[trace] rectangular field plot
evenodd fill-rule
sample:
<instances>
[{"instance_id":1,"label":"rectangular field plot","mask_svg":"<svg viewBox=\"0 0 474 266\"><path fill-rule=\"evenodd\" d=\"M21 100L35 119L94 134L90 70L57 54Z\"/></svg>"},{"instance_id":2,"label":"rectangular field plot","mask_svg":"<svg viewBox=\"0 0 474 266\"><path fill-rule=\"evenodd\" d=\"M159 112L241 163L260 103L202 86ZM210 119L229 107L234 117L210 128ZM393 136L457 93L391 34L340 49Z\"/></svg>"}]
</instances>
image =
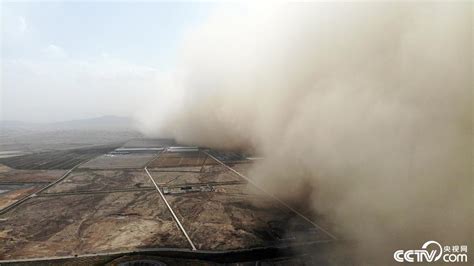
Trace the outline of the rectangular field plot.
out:
<instances>
[{"instance_id":1,"label":"rectangular field plot","mask_svg":"<svg viewBox=\"0 0 474 266\"><path fill-rule=\"evenodd\" d=\"M45 193L61 193L68 192L91 191L123 190L129 189L148 188L154 187L149 178L143 170L88 170L80 169L70 173L68 177L45 191Z\"/></svg>"},{"instance_id":2,"label":"rectangular field plot","mask_svg":"<svg viewBox=\"0 0 474 266\"><path fill-rule=\"evenodd\" d=\"M198 249L209 250L229 250L271 246L287 245L291 243L306 243L318 241L330 241L330 237L284 207L263 197L251 193L245 189L245 185L216 186L214 192L200 193L193 193L165 196Z\"/></svg>"},{"instance_id":3,"label":"rectangular field plot","mask_svg":"<svg viewBox=\"0 0 474 266\"><path fill-rule=\"evenodd\" d=\"M115 169L138 168L144 168L146 164L156 156L154 153L149 153L147 154L115 154L111 155L111 154L102 155L89 161L81 166L80 168L99 169Z\"/></svg>"},{"instance_id":4,"label":"rectangular field plot","mask_svg":"<svg viewBox=\"0 0 474 266\"><path fill-rule=\"evenodd\" d=\"M0 159L0 163L4 164L12 168L19 169L41 169L45 170L50 169L69 169L98 155L106 153L117 147L114 146L100 146L96 147L92 147L80 149L68 150L62 150L47 152L36 153L20 156L5 158Z\"/></svg>"},{"instance_id":5,"label":"rectangular field plot","mask_svg":"<svg viewBox=\"0 0 474 266\"><path fill-rule=\"evenodd\" d=\"M170 146L175 144L175 141L172 139L134 139L129 141L122 146L122 148L157 148Z\"/></svg>"},{"instance_id":6,"label":"rectangular field plot","mask_svg":"<svg viewBox=\"0 0 474 266\"><path fill-rule=\"evenodd\" d=\"M208 153L219 160L226 163L236 162L247 161L246 157L242 154L237 152L226 151L210 150L209 149Z\"/></svg>"},{"instance_id":7,"label":"rectangular field plot","mask_svg":"<svg viewBox=\"0 0 474 266\"><path fill-rule=\"evenodd\" d=\"M202 166L207 165L214 165L219 164L204 153L199 151L194 151L192 152L165 152L159 155L159 157L149 164L148 168L151 169L159 168L161 170L171 170L169 169L178 170L180 168L195 171L199 171Z\"/></svg>"},{"instance_id":8,"label":"rectangular field plot","mask_svg":"<svg viewBox=\"0 0 474 266\"><path fill-rule=\"evenodd\" d=\"M213 184L238 183L246 181L237 175L226 168L222 166L218 165L214 165L205 167L203 172L165 172L149 170L149 171L156 183L160 186L177 186L189 184Z\"/></svg>"},{"instance_id":9,"label":"rectangular field plot","mask_svg":"<svg viewBox=\"0 0 474 266\"><path fill-rule=\"evenodd\" d=\"M147 192L125 192L104 194L74 195L51 197L36 197L0 217L0 259L8 259L42 257L58 256L130 250L137 248L190 248L182 233L177 227L164 203L156 191Z\"/></svg>"}]
</instances>

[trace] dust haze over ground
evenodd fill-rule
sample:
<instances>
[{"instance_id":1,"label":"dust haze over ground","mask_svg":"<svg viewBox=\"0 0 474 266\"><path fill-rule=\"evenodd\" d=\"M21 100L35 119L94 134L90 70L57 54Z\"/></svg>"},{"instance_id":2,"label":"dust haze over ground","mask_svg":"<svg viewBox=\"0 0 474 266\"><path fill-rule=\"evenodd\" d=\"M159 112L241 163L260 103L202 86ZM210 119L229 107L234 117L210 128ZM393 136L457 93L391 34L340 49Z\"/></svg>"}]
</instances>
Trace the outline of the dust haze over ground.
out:
<instances>
[{"instance_id":1,"label":"dust haze over ground","mask_svg":"<svg viewBox=\"0 0 474 266\"><path fill-rule=\"evenodd\" d=\"M204 146L237 149L252 149L265 157L264 161L256 166L249 175L284 199L291 200L302 196L313 210L334 221L338 236L355 240L358 259L365 262L378 258L391 261L394 249L418 249L427 240L436 240L443 245L468 244L471 249L473 216L472 127L472 3L418 3L389 4L306 3L275 6L256 6L219 10L203 25L190 33L182 48L183 57L180 66L164 80L145 109L139 115L143 131L152 136L171 136L181 142Z\"/></svg>"}]
</instances>

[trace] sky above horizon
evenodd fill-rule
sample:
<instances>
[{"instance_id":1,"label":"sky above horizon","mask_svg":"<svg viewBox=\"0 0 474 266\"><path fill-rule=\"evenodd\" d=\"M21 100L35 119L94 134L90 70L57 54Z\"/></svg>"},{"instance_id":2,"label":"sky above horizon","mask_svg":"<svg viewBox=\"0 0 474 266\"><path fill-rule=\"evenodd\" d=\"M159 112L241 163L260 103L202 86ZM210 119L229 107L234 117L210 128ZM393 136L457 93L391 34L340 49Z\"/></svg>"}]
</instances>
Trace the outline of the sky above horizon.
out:
<instances>
[{"instance_id":1,"label":"sky above horizon","mask_svg":"<svg viewBox=\"0 0 474 266\"><path fill-rule=\"evenodd\" d=\"M116 115L129 116L137 102L151 90L162 73L166 73L174 68L179 57L179 50L186 35L205 21L215 7L216 3L190 2L143 2L139 3L123 2L112 3L106 2L95 3L91 2L47 2L39 3L17 2L1 2L1 9L1 56L2 60L0 99L0 120L18 120L32 122L51 122L87 118L105 115Z\"/></svg>"}]
</instances>

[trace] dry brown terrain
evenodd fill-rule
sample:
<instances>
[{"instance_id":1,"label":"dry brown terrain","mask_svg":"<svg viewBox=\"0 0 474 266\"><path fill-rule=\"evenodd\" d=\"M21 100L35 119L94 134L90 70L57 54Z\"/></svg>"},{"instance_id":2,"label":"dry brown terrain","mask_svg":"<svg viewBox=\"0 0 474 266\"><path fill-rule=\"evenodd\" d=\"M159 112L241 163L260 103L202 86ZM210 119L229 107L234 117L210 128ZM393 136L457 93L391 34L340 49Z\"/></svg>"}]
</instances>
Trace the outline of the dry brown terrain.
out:
<instances>
[{"instance_id":1,"label":"dry brown terrain","mask_svg":"<svg viewBox=\"0 0 474 266\"><path fill-rule=\"evenodd\" d=\"M83 254L109 251L126 250L142 247L169 247L186 248L187 244L183 236L176 226L171 216L159 196L154 190L145 192L128 192L86 195L71 195L56 197L38 197L29 201L13 211L1 217L7 220L0 223L0 242L4 243L0 247L0 259L52 256Z\"/></svg>"},{"instance_id":2,"label":"dry brown terrain","mask_svg":"<svg viewBox=\"0 0 474 266\"><path fill-rule=\"evenodd\" d=\"M119 190L127 189L150 188L154 186L146 174L143 169L131 170L91 170L77 169L61 182L45 191L45 193L78 192L76 191L96 191Z\"/></svg>"},{"instance_id":3,"label":"dry brown terrain","mask_svg":"<svg viewBox=\"0 0 474 266\"><path fill-rule=\"evenodd\" d=\"M21 170L13 169L4 165L0 165L0 210L35 192L39 191L43 187L64 175L66 171L62 170Z\"/></svg>"},{"instance_id":4,"label":"dry brown terrain","mask_svg":"<svg viewBox=\"0 0 474 266\"><path fill-rule=\"evenodd\" d=\"M99 169L113 169L136 168L142 168L151 160L157 155L153 153L149 153L147 154L130 154L102 155L89 161L81 166L80 168Z\"/></svg>"},{"instance_id":5,"label":"dry brown terrain","mask_svg":"<svg viewBox=\"0 0 474 266\"><path fill-rule=\"evenodd\" d=\"M183 152L163 153L147 167L152 168L150 169L157 168L163 168L192 167L201 167L204 165L214 165L218 163L202 152L198 151L199 152Z\"/></svg>"},{"instance_id":6,"label":"dry brown terrain","mask_svg":"<svg viewBox=\"0 0 474 266\"><path fill-rule=\"evenodd\" d=\"M212 166L207 166L203 168L203 172L175 172L171 171L169 172L165 172L149 171L152 175L156 182L161 184L164 186L172 186L188 184L205 184L210 183L214 184L221 183L227 183L244 182L244 180L236 175L232 173L228 170L219 165Z\"/></svg>"},{"instance_id":7,"label":"dry brown terrain","mask_svg":"<svg viewBox=\"0 0 474 266\"><path fill-rule=\"evenodd\" d=\"M0 194L0 209L2 209L16 202L20 199L34 192L40 190L41 186L30 184L22 184L8 185L0 184L0 189L5 190L9 190L6 192L4 192Z\"/></svg>"},{"instance_id":8,"label":"dry brown terrain","mask_svg":"<svg viewBox=\"0 0 474 266\"><path fill-rule=\"evenodd\" d=\"M63 170L19 170L8 168L3 169L10 169L6 171L0 171L0 182L21 182L25 183L32 182L51 182L57 179L63 175L67 171Z\"/></svg>"},{"instance_id":9,"label":"dry brown terrain","mask_svg":"<svg viewBox=\"0 0 474 266\"><path fill-rule=\"evenodd\" d=\"M170 249L191 252L193 244L200 252L231 251L245 251L253 248L286 247L290 245L330 241L331 237L315 227L231 170L202 151L189 151L171 152L155 150L146 151L133 149L151 147L166 148L163 143L173 143L169 141L134 140L122 146L131 149L105 153L95 157L68 172L64 170L19 170L0 165L0 194L0 217L0 259L40 258L58 256L71 256L148 249ZM36 168L47 165L63 167L76 160L68 155L64 161L58 154L51 152L23 158L10 159L10 162L17 163L23 168ZM242 173L247 174L252 162L235 153L215 153L221 158L227 160L227 164ZM158 186L170 208L166 204L154 185L152 179ZM80 151L85 154L97 154L98 148L90 152ZM72 154L66 150L59 154ZM173 210L176 215L176 220L172 215ZM150 177L145 169L146 164Z\"/></svg>"}]
</instances>

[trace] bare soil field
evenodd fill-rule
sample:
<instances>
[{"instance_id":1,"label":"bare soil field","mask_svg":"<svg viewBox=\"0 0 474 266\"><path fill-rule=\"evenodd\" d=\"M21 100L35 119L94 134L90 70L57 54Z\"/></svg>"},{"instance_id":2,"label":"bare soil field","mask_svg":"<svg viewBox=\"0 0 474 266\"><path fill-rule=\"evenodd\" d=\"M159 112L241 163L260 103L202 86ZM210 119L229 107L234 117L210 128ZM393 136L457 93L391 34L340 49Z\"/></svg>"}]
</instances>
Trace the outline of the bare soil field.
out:
<instances>
[{"instance_id":1,"label":"bare soil field","mask_svg":"<svg viewBox=\"0 0 474 266\"><path fill-rule=\"evenodd\" d=\"M244 182L244 180L238 176L227 169L219 165L213 165L209 166L206 166L203 168L203 172L160 172L152 171L156 169L150 170L150 173L156 182L164 186L178 186L188 184L220 184L240 182Z\"/></svg>"},{"instance_id":2,"label":"bare soil field","mask_svg":"<svg viewBox=\"0 0 474 266\"><path fill-rule=\"evenodd\" d=\"M17 208L1 216L0 227L0 259L27 258L49 256L69 255L124 250L142 247L165 247L188 248L188 244L174 222L164 203L155 191L147 192L129 192L89 195L72 195L56 197L37 197L23 204L21 208Z\"/></svg>"},{"instance_id":3,"label":"bare soil field","mask_svg":"<svg viewBox=\"0 0 474 266\"><path fill-rule=\"evenodd\" d=\"M64 175L66 171L62 170L16 170L0 164L0 210L35 192Z\"/></svg>"},{"instance_id":4,"label":"bare soil field","mask_svg":"<svg viewBox=\"0 0 474 266\"><path fill-rule=\"evenodd\" d=\"M118 190L138 188L146 188L144 187L152 188L153 185L149 178L143 170L91 170L79 169L74 171L66 178L54 186L46 190L45 193L61 193L68 192L91 191L114 190Z\"/></svg>"},{"instance_id":5,"label":"bare soil field","mask_svg":"<svg viewBox=\"0 0 474 266\"><path fill-rule=\"evenodd\" d=\"M204 165L213 165L218 164L217 162L204 153L200 151L197 152L165 152L161 154L157 159L150 163L151 164L147 167L151 169L158 168L166 168L187 167L201 167Z\"/></svg>"},{"instance_id":6,"label":"bare soil field","mask_svg":"<svg viewBox=\"0 0 474 266\"><path fill-rule=\"evenodd\" d=\"M146 139L140 138L142 139L133 139L126 142L122 147L123 148L156 148L165 147L173 145L175 145L175 141L172 139Z\"/></svg>"},{"instance_id":7,"label":"bare soil field","mask_svg":"<svg viewBox=\"0 0 474 266\"><path fill-rule=\"evenodd\" d=\"M134 131L100 130L90 130L84 129L80 130L70 129L63 130L53 129L44 131L42 130L31 130L9 131L2 129L0 124L0 151L21 151L29 153L56 150L63 150L83 148L94 148L94 146L114 143L118 143L119 146L126 141L132 138L142 137L140 133Z\"/></svg>"},{"instance_id":8,"label":"bare soil field","mask_svg":"<svg viewBox=\"0 0 474 266\"><path fill-rule=\"evenodd\" d=\"M165 195L167 199L183 224L197 248L207 250L229 250L279 245L297 242L304 242L324 240L331 240L328 236L294 214L283 208L276 203L265 198L248 192L245 185L218 186L215 191L204 193L191 193L176 195Z\"/></svg>"},{"instance_id":9,"label":"bare soil field","mask_svg":"<svg viewBox=\"0 0 474 266\"><path fill-rule=\"evenodd\" d=\"M113 154L115 155L108 154L102 155L87 162L79 168L100 169L114 169L137 168L144 168L146 164L157 155L153 153L139 153L137 154Z\"/></svg>"},{"instance_id":10,"label":"bare soil field","mask_svg":"<svg viewBox=\"0 0 474 266\"><path fill-rule=\"evenodd\" d=\"M0 183L11 182L21 183L38 182L51 182L56 180L62 176L66 171L64 170L18 170L9 168L11 169L7 171L0 171Z\"/></svg>"},{"instance_id":11,"label":"bare soil field","mask_svg":"<svg viewBox=\"0 0 474 266\"><path fill-rule=\"evenodd\" d=\"M65 150L61 150L46 152L35 153L26 155L6 158L1 158L0 163L16 169L27 169L31 170L36 169L40 169L44 170L51 169L70 169L79 164L92 158L110 151L117 147L113 145L111 146L99 146L81 149Z\"/></svg>"},{"instance_id":12,"label":"bare soil field","mask_svg":"<svg viewBox=\"0 0 474 266\"><path fill-rule=\"evenodd\" d=\"M146 248L173 248L192 253L191 241L200 252L231 251L247 251L252 248L280 247L331 240L330 236L302 218L279 202L261 191L246 180L202 151L186 151L173 152L165 150L160 154L147 150L151 147L165 147L175 143L168 140L135 139L126 143L123 147L139 148L140 152L123 150L112 156L108 153L115 147L109 146L96 147L89 150L52 151L2 159L7 161L7 165L0 164L0 208L19 201L0 214L0 260L83 255L108 252L126 252ZM242 174L247 174L254 162L237 153L215 152L228 165ZM13 167L40 169L73 169L65 176L66 170L18 170ZM144 168L147 164L150 175L160 188L159 193ZM160 191L171 205L170 210L161 197ZM41 188L57 180L52 186L38 192ZM80 167L72 168L80 162L84 162ZM173 210L176 214L178 222L172 216ZM185 232L189 235L191 243L186 239ZM36 192L29 198L24 197ZM181 223L184 229L177 227Z\"/></svg>"},{"instance_id":13,"label":"bare soil field","mask_svg":"<svg viewBox=\"0 0 474 266\"><path fill-rule=\"evenodd\" d=\"M207 152L219 160L225 163L229 163L236 162L245 161L247 160L245 156L242 154L237 152L227 151L210 150Z\"/></svg>"}]
</instances>

